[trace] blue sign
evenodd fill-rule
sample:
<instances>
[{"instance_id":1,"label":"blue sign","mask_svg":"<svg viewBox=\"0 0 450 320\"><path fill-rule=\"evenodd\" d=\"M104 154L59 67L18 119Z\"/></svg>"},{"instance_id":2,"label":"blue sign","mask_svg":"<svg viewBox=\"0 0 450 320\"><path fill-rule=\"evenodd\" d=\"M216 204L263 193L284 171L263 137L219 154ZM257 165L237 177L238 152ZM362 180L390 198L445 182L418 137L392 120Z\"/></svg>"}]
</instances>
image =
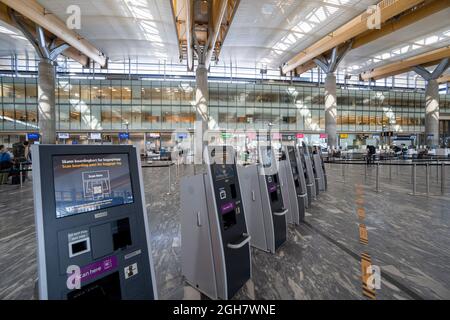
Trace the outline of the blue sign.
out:
<instances>
[{"instance_id":1,"label":"blue sign","mask_svg":"<svg viewBox=\"0 0 450 320\"><path fill-rule=\"evenodd\" d=\"M186 133L178 133L177 136L178 139L186 139L188 138L188 134Z\"/></svg>"},{"instance_id":2,"label":"blue sign","mask_svg":"<svg viewBox=\"0 0 450 320\"><path fill-rule=\"evenodd\" d=\"M28 133L27 136L27 140L39 140L40 135L38 134L40 133Z\"/></svg>"},{"instance_id":3,"label":"blue sign","mask_svg":"<svg viewBox=\"0 0 450 320\"><path fill-rule=\"evenodd\" d=\"M125 133L121 132L123 133L119 133L119 139L129 139L129 133Z\"/></svg>"}]
</instances>

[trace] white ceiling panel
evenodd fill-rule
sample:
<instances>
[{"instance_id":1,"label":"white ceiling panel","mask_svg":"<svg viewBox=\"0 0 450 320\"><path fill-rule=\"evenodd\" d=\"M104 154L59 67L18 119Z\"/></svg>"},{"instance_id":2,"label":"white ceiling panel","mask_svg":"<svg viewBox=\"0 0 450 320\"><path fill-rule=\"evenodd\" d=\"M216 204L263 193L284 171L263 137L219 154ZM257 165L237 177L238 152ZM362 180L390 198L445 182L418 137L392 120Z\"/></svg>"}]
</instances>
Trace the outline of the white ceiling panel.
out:
<instances>
[{"instance_id":1,"label":"white ceiling panel","mask_svg":"<svg viewBox=\"0 0 450 320\"><path fill-rule=\"evenodd\" d=\"M447 9L421 20L416 23L354 50L350 51L341 64L340 69L344 69L351 73L355 74L367 70L395 61L408 58L432 50L450 45L450 26L449 22L450 14L450 9Z\"/></svg>"},{"instance_id":2,"label":"white ceiling panel","mask_svg":"<svg viewBox=\"0 0 450 320\"><path fill-rule=\"evenodd\" d=\"M253 66L262 64L276 68L299 52L366 10L371 5L376 4L380 0L241 0L233 21L222 48L220 59L225 63L232 61L239 66ZM68 6L76 4L81 8L81 29L76 31L113 60L132 58L156 62L163 60L177 62L179 56L177 38L169 0L37 0L50 12L65 22L68 15L66 11ZM354 73L393 61L450 44L450 8L367 45L350 51L340 67ZM0 55L6 56L11 54L28 52L34 54L33 48L17 30L0 22Z\"/></svg>"},{"instance_id":3,"label":"white ceiling panel","mask_svg":"<svg viewBox=\"0 0 450 320\"><path fill-rule=\"evenodd\" d=\"M169 60L178 57L178 46L170 3L168 0L80 0L75 1L69 0L40 0L38 2L65 22L68 16L66 12L68 5L77 4L81 10L81 29L76 31L105 53L112 59L122 59L130 57L134 58L140 56L156 60L165 59Z\"/></svg>"}]
</instances>

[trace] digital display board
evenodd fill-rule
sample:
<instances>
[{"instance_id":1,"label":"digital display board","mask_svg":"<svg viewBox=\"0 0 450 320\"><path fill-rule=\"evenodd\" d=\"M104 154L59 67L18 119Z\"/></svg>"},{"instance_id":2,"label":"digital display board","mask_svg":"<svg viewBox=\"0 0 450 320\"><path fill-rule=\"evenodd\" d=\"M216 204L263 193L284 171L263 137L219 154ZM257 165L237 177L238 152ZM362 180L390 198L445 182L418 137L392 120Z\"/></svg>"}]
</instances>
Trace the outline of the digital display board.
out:
<instances>
[{"instance_id":1,"label":"digital display board","mask_svg":"<svg viewBox=\"0 0 450 320\"><path fill-rule=\"evenodd\" d=\"M129 139L129 133L123 132L118 134L119 138L120 139L124 140L125 139Z\"/></svg>"},{"instance_id":2,"label":"digital display board","mask_svg":"<svg viewBox=\"0 0 450 320\"><path fill-rule=\"evenodd\" d=\"M27 140L39 140L40 136L39 133L28 133L27 136Z\"/></svg>"},{"instance_id":3,"label":"digital display board","mask_svg":"<svg viewBox=\"0 0 450 320\"><path fill-rule=\"evenodd\" d=\"M121 205L133 203L133 193L129 168L129 160L127 154L92 154L90 155L75 155L53 156L53 164L56 214L57 218L60 218Z\"/></svg>"},{"instance_id":4,"label":"digital display board","mask_svg":"<svg viewBox=\"0 0 450 320\"><path fill-rule=\"evenodd\" d=\"M70 137L69 133L58 133L58 138L61 139L69 139Z\"/></svg>"},{"instance_id":5,"label":"digital display board","mask_svg":"<svg viewBox=\"0 0 450 320\"><path fill-rule=\"evenodd\" d=\"M89 139L94 140L102 140L102 136L101 133L90 133L89 138Z\"/></svg>"}]
</instances>

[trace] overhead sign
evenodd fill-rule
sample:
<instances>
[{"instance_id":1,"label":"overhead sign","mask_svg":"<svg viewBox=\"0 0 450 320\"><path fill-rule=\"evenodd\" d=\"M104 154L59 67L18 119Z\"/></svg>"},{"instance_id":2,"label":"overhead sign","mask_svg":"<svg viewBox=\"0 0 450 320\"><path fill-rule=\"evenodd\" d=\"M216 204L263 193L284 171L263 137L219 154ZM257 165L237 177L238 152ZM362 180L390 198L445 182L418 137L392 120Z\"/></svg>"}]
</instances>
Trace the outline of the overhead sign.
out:
<instances>
[{"instance_id":1,"label":"overhead sign","mask_svg":"<svg viewBox=\"0 0 450 320\"><path fill-rule=\"evenodd\" d=\"M61 139L69 139L70 137L69 133L58 133L58 138Z\"/></svg>"},{"instance_id":2,"label":"overhead sign","mask_svg":"<svg viewBox=\"0 0 450 320\"><path fill-rule=\"evenodd\" d=\"M118 134L119 138L119 139L126 140L124 139L129 139L129 133L123 132Z\"/></svg>"},{"instance_id":3,"label":"overhead sign","mask_svg":"<svg viewBox=\"0 0 450 320\"><path fill-rule=\"evenodd\" d=\"M27 136L27 140L39 140L40 135L38 134L40 133L28 133Z\"/></svg>"},{"instance_id":4,"label":"overhead sign","mask_svg":"<svg viewBox=\"0 0 450 320\"><path fill-rule=\"evenodd\" d=\"M320 139L327 139L328 138L328 134L324 133L321 133L320 135Z\"/></svg>"},{"instance_id":5,"label":"overhead sign","mask_svg":"<svg viewBox=\"0 0 450 320\"><path fill-rule=\"evenodd\" d=\"M101 133L90 133L89 139L94 140L101 140L102 138Z\"/></svg>"},{"instance_id":6,"label":"overhead sign","mask_svg":"<svg viewBox=\"0 0 450 320\"><path fill-rule=\"evenodd\" d=\"M282 136L282 140L285 141L292 141L296 139L296 135L292 134L283 134Z\"/></svg>"},{"instance_id":7,"label":"overhead sign","mask_svg":"<svg viewBox=\"0 0 450 320\"><path fill-rule=\"evenodd\" d=\"M343 139L348 139L349 135L350 134L340 134L340 138Z\"/></svg>"},{"instance_id":8,"label":"overhead sign","mask_svg":"<svg viewBox=\"0 0 450 320\"><path fill-rule=\"evenodd\" d=\"M282 135L279 133L273 133L272 135L272 139L276 140L280 140L282 139Z\"/></svg>"},{"instance_id":9,"label":"overhead sign","mask_svg":"<svg viewBox=\"0 0 450 320\"><path fill-rule=\"evenodd\" d=\"M160 133L149 133L148 136L150 138L160 138Z\"/></svg>"},{"instance_id":10,"label":"overhead sign","mask_svg":"<svg viewBox=\"0 0 450 320\"><path fill-rule=\"evenodd\" d=\"M297 133L296 137L298 138L296 139L303 139L304 138L304 134L302 133Z\"/></svg>"},{"instance_id":11,"label":"overhead sign","mask_svg":"<svg viewBox=\"0 0 450 320\"><path fill-rule=\"evenodd\" d=\"M188 138L188 134L186 133L178 133L177 136L178 139L186 139Z\"/></svg>"},{"instance_id":12,"label":"overhead sign","mask_svg":"<svg viewBox=\"0 0 450 320\"><path fill-rule=\"evenodd\" d=\"M234 137L233 136L233 134L231 133L221 133L221 137L225 139L230 138Z\"/></svg>"}]
</instances>

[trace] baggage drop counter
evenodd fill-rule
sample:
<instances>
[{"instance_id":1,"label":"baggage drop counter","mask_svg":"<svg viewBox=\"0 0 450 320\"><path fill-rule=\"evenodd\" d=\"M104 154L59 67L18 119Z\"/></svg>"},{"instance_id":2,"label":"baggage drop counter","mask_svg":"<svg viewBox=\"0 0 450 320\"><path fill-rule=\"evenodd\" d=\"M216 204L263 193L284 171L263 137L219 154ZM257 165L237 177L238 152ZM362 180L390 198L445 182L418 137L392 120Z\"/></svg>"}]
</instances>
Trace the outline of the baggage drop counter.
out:
<instances>
[{"instance_id":1,"label":"baggage drop counter","mask_svg":"<svg viewBox=\"0 0 450 320\"><path fill-rule=\"evenodd\" d=\"M130 146L33 145L32 149L33 157L33 183L38 251L39 298L56 300L89 299L113 300L128 299L156 299L157 295L150 246L150 239L140 166L135 147Z\"/></svg>"}]
</instances>

